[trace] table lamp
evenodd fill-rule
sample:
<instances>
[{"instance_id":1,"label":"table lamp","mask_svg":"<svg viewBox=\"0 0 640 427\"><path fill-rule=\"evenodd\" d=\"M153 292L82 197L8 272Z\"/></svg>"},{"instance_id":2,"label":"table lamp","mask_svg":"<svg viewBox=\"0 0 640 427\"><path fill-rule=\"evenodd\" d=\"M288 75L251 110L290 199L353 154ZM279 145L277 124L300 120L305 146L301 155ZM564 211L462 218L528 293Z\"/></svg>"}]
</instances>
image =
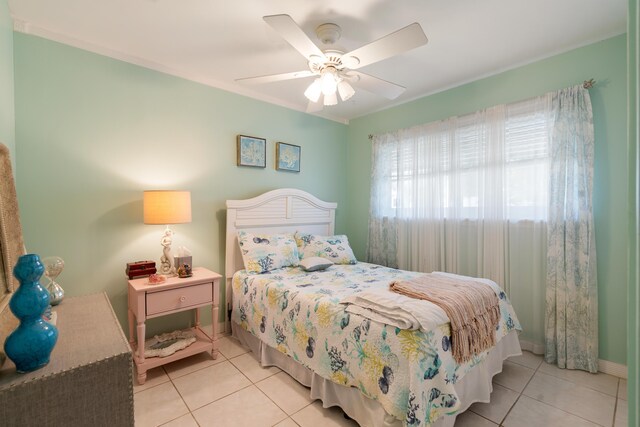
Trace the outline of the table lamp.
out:
<instances>
[{"instance_id":1,"label":"table lamp","mask_svg":"<svg viewBox=\"0 0 640 427\"><path fill-rule=\"evenodd\" d=\"M171 247L173 231L169 227L170 224L190 223L192 219L191 212L191 197L189 191L154 190L144 191L143 203L144 217L144 223L154 225L167 225L161 239L161 244L163 247L163 252L159 273L169 275L175 275L175 268L172 264Z\"/></svg>"}]
</instances>

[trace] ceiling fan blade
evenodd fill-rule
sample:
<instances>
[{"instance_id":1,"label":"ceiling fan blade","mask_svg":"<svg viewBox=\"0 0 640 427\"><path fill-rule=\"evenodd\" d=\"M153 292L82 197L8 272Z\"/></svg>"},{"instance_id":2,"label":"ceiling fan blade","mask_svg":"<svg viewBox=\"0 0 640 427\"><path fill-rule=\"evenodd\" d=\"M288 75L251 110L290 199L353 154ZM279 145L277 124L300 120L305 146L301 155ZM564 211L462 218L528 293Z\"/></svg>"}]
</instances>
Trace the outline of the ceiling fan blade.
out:
<instances>
[{"instance_id":1,"label":"ceiling fan blade","mask_svg":"<svg viewBox=\"0 0 640 427\"><path fill-rule=\"evenodd\" d=\"M404 92L406 88L402 86L383 80L361 72L352 71L347 75L350 77L357 76L357 78L353 78L349 80L352 85L369 92L383 96L389 99L394 99Z\"/></svg>"},{"instance_id":2,"label":"ceiling fan blade","mask_svg":"<svg viewBox=\"0 0 640 427\"><path fill-rule=\"evenodd\" d=\"M252 84L257 84L288 80L314 76L315 74L309 70L305 70L307 71L302 71L278 74L261 76L236 79L237 82Z\"/></svg>"},{"instance_id":3,"label":"ceiling fan blade","mask_svg":"<svg viewBox=\"0 0 640 427\"><path fill-rule=\"evenodd\" d=\"M347 53L342 56L342 61L349 69L356 69L388 58L426 44L428 40L419 23L414 23L408 26L359 48Z\"/></svg>"},{"instance_id":4,"label":"ceiling fan blade","mask_svg":"<svg viewBox=\"0 0 640 427\"><path fill-rule=\"evenodd\" d=\"M318 102L309 101L306 110L307 113L312 113L322 111L324 106L323 107L323 103L320 99Z\"/></svg>"},{"instance_id":5,"label":"ceiling fan blade","mask_svg":"<svg viewBox=\"0 0 640 427\"><path fill-rule=\"evenodd\" d=\"M312 56L319 56L324 62L325 58L323 53L311 40L289 15L283 14L278 15L263 16L264 21L280 34L286 41L306 58L309 60Z\"/></svg>"}]
</instances>

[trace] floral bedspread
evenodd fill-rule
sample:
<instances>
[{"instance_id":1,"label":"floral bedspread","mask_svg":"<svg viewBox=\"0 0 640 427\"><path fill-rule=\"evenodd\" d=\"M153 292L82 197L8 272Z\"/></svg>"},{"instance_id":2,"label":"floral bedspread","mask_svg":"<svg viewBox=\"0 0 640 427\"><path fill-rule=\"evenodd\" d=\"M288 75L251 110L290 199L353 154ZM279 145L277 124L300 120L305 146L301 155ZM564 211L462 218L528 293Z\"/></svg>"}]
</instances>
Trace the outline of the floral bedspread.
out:
<instances>
[{"instance_id":1,"label":"floral bedspread","mask_svg":"<svg viewBox=\"0 0 640 427\"><path fill-rule=\"evenodd\" d=\"M240 270L233 277L233 305L232 320L270 346L290 356L319 375L336 383L357 388L366 396L379 402L388 413L401 420L408 426L426 426L444 415L456 412L461 407L453 385L473 367L486 357L487 352L474 356L470 361L460 365L455 362L451 352L449 323L441 325L434 330L403 330L345 312L345 305L339 303L344 296L367 289L387 287L391 281L415 276L421 273L403 271L366 263L360 263L353 265L335 265L324 271L307 273L298 267L283 268L266 274L252 275ZM498 340L514 329L521 330L516 316L504 292L499 293L501 317L496 333Z\"/></svg>"}]
</instances>

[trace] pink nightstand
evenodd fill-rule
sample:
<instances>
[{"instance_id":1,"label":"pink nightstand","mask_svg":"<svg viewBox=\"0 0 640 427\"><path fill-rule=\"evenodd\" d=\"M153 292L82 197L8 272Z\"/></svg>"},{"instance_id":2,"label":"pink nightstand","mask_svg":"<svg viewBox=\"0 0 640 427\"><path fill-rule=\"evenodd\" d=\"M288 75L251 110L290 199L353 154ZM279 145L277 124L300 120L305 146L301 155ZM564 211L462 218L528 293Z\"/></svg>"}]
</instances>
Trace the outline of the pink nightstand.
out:
<instances>
[{"instance_id":1,"label":"pink nightstand","mask_svg":"<svg viewBox=\"0 0 640 427\"><path fill-rule=\"evenodd\" d=\"M147 277L128 281L128 305L129 341L133 350L139 384L145 384L147 370L202 352L210 352L215 360L218 356L217 339L218 332L219 288L221 275L204 268L194 268L192 277L186 278L170 277L163 284L149 285ZM145 331L145 320L191 309L196 309L196 321L194 329L197 340L189 346L166 357L145 358L144 353ZM212 337L201 329L199 308L205 306L212 306ZM137 325L136 330L137 343L134 337L134 325Z\"/></svg>"}]
</instances>

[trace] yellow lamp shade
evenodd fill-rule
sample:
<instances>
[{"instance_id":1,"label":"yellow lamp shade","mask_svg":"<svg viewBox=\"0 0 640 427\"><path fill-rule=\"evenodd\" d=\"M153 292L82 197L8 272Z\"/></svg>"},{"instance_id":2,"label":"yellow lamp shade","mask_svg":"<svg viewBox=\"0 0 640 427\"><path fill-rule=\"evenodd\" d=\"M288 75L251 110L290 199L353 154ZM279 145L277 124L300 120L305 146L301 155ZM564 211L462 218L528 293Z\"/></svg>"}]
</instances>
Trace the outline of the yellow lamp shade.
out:
<instances>
[{"instance_id":1,"label":"yellow lamp shade","mask_svg":"<svg viewBox=\"0 0 640 427\"><path fill-rule=\"evenodd\" d=\"M192 221L191 210L191 197L189 191L151 190L149 191L144 191L143 203L144 219L144 224L160 224L164 225L171 224L188 223Z\"/></svg>"}]
</instances>

